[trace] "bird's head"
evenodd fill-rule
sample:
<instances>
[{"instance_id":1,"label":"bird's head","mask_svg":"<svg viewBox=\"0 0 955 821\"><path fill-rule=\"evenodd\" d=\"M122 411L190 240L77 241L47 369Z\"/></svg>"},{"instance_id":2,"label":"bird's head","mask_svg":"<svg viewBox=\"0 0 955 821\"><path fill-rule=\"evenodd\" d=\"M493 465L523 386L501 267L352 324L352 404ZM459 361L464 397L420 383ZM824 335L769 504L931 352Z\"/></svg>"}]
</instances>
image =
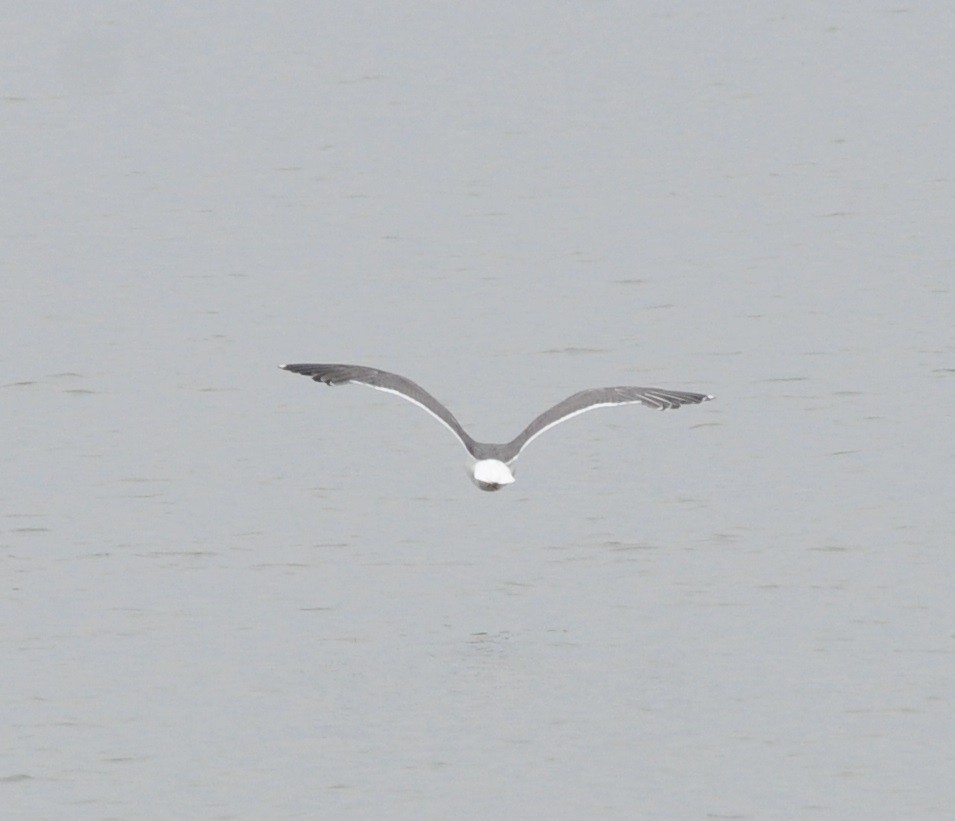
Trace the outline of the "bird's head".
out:
<instances>
[{"instance_id":1,"label":"bird's head","mask_svg":"<svg viewBox=\"0 0 955 821\"><path fill-rule=\"evenodd\" d=\"M479 489L487 491L496 491L514 482L515 478L511 469L505 463L495 459L485 459L475 462L470 468L471 479Z\"/></svg>"}]
</instances>

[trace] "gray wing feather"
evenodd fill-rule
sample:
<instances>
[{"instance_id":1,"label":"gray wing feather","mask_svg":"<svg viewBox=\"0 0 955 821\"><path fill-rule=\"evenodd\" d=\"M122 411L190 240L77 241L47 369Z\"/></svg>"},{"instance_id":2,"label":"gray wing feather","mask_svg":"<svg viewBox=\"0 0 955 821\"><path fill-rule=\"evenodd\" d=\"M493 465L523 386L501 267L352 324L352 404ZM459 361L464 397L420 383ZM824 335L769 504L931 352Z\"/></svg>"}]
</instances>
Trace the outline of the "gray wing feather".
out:
<instances>
[{"instance_id":1,"label":"gray wing feather","mask_svg":"<svg viewBox=\"0 0 955 821\"><path fill-rule=\"evenodd\" d=\"M513 440L505 446L505 461L513 461L528 443L553 426L572 417L599 407L638 403L656 410L675 409L688 404L696 404L713 399L711 395L654 388L630 386L621 386L584 390L569 397L538 416Z\"/></svg>"},{"instance_id":2,"label":"gray wing feather","mask_svg":"<svg viewBox=\"0 0 955 821\"><path fill-rule=\"evenodd\" d=\"M441 403L416 383L400 375L369 367L341 364L287 364L281 366L283 369L310 377L315 381L331 385L358 383L383 391L397 394L428 411L457 436L468 451L473 454L474 441L466 432L450 411Z\"/></svg>"}]
</instances>

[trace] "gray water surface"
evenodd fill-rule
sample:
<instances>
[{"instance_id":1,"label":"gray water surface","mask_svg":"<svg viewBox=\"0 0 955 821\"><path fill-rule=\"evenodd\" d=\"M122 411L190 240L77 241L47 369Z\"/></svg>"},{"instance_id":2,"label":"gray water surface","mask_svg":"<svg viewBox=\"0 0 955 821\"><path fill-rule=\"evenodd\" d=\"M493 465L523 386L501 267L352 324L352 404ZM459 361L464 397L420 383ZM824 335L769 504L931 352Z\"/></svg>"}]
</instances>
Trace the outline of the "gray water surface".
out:
<instances>
[{"instance_id":1,"label":"gray water surface","mask_svg":"<svg viewBox=\"0 0 955 821\"><path fill-rule=\"evenodd\" d=\"M0 604L0 804L4 818L599 819L948 819L955 804L955 555L952 551L955 375L955 87L950 80L955 14L947 4L729 8L710 4L367 4L177 5L57 2L11 6L1 29L2 225ZM547 406L584 387L641 383L716 394L715 402L660 414L632 407L590 413L546 433L521 455L515 486L483 495L467 481L464 450L431 417L393 397L359 388L328 389L276 369L284 361L351 361L406 373L448 404L475 438L506 441Z\"/></svg>"}]
</instances>

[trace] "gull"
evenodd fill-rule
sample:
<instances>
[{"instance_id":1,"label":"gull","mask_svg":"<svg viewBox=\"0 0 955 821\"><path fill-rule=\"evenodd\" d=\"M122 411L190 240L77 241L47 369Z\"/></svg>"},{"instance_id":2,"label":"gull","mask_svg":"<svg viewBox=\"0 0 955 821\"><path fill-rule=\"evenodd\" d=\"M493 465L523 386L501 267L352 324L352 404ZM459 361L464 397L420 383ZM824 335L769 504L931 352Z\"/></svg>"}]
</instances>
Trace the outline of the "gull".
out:
<instances>
[{"instance_id":1,"label":"gull","mask_svg":"<svg viewBox=\"0 0 955 821\"><path fill-rule=\"evenodd\" d=\"M485 443L474 440L445 406L417 384L404 376L365 366L342 364L284 364L280 368L332 386L354 383L397 395L424 409L451 431L459 440L473 459L469 466L470 479L483 491L497 491L515 481L513 464L526 446L541 434L558 424L582 413L601 407L629 404L640 404L656 410L676 409L684 405L701 403L713 399L711 395L647 387L625 386L588 389L576 393L539 415L516 437L508 443Z\"/></svg>"}]
</instances>

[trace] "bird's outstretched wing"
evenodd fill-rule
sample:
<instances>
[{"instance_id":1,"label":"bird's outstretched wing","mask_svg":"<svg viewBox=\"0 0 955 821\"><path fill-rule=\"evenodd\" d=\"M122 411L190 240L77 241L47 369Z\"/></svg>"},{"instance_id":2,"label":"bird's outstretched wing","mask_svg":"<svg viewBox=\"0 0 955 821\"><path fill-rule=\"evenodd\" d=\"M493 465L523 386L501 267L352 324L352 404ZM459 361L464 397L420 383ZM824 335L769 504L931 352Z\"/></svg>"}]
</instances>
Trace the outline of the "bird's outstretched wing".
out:
<instances>
[{"instance_id":1,"label":"bird's outstretched wing","mask_svg":"<svg viewBox=\"0 0 955 821\"><path fill-rule=\"evenodd\" d=\"M538 416L513 440L505 446L506 452L504 461L512 462L531 441L550 428L574 416L600 407L638 403L656 410L674 409L689 404L696 404L713 399L711 395L654 388L630 386L620 386L584 390L569 397Z\"/></svg>"},{"instance_id":2,"label":"bird's outstretched wing","mask_svg":"<svg viewBox=\"0 0 955 821\"><path fill-rule=\"evenodd\" d=\"M466 432L450 411L430 394L413 381L402 376L370 367L342 364L288 364L279 366L289 371L307 376L316 381L331 385L354 383L365 385L386 392L395 394L423 408L455 434L467 450L473 455L474 440Z\"/></svg>"}]
</instances>

